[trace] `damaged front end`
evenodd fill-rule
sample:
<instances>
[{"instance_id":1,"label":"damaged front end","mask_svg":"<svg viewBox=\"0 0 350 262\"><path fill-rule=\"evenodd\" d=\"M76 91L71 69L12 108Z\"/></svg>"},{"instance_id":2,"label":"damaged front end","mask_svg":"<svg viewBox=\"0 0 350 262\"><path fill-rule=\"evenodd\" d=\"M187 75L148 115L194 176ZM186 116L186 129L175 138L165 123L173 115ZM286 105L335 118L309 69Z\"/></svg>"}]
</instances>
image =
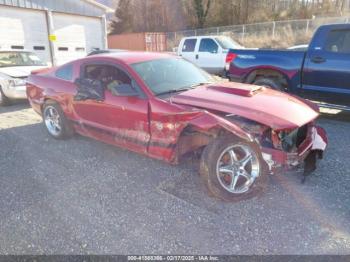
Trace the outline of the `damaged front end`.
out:
<instances>
[{"instance_id":1,"label":"damaged front end","mask_svg":"<svg viewBox=\"0 0 350 262\"><path fill-rule=\"evenodd\" d=\"M226 118L233 122L239 123L241 127L255 137L255 141L260 145L261 149L262 157L266 163L267 168L270 173L277 173L302 167L304 168L304 177L312 173L316 168L316 163L318 158L321 159L328 143L328 140L324 129L315 125L314 121L297 128L290 129L274 130L269 127L250 120L233 115L226 115Z\"/></svg>"},{"instance_id":2,"label":"damaged front end","mask_svg":"<svg viewBox=\"0 0 350 262\"><path fill-rule=\"evenodd\" d=\"M271 172L275 172L279 170L287 170L299 167L304 163L304 175L307 175L316 169L316 157L322 158L323 152L326 148L327 144L327 139L325 131L320 127L314 125L314 123L310 123L301 127L290 130L271 131L269 135L262 145L262 155L269 167Z\"/></svg>"}]
</instances>

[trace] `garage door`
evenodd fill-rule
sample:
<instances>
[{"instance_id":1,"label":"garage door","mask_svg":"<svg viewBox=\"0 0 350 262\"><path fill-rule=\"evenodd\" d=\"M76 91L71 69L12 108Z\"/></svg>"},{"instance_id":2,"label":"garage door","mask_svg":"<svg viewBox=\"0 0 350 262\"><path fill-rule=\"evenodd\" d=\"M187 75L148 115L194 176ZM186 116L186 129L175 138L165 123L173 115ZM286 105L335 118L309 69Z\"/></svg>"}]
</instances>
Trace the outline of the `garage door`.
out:
<instances>
[{"instance_id":1,"label":"garage door","mask_svg":"<svg viewBox=\"0 0 350 262\"><path fill-rule=\"evenodd\" d=\"M104 30L102 30L102 20L98 18L57 13L53 13L53 22L55 30L56 40L54 43L56 62L59 65L78 58L84 57L88 53L97 48L102 49L104 48L103 40Z\"/></svg>"},{"instance_id":2,"label":"garage door","mask_svg":"<svg viewBox=\"0 0 350 262\"><path fill-rule=\"evenodd\" d=\"M32 10L1 6L0 9L0 49L24 50L23 49L34 51L44 62L51 62L48 36L48 32L45 12L37 10Z\"/></svg>"}]
</instances>

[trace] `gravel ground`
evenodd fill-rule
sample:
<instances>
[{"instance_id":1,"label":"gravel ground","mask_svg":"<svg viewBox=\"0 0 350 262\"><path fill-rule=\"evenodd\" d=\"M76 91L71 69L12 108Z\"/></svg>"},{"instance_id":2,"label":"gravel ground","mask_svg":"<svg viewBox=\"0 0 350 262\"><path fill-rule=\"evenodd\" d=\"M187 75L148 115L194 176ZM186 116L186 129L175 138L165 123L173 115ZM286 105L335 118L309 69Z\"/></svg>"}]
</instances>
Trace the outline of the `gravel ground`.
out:
<instances>
[{"instance_id":1,"label":"gravel ground","mask_svg":"<svg viewBox=\"0 0 350 262\"><path fill-rule=\"evenodd\" d=\"M324 117L318 121L328 131L330 143L328 150L315 175L309 178L304 185L300 184L300 173L291 173L271 176L269 189L262 196L236 203L225 203L208 196L206 189L198 177L196 160L188 159L177 167L80 136L64 141L53 140L46 132L39 118L26 103L0 109L0 254L193 254L350 254L350 170L348 166L350 158L350 120L341 118L336 120Z\"/></svg>"}]
</instances>

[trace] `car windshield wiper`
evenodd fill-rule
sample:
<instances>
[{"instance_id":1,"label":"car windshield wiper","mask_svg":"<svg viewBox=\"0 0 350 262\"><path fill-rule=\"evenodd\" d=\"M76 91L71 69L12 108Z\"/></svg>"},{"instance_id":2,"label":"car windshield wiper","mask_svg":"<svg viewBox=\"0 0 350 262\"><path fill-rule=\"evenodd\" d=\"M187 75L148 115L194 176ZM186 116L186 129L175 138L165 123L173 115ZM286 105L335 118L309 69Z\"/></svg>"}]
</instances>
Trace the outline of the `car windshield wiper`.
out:
<instances>
[{"instance_id":1,"label":"car windshield wiper","mask_svg":"<svg viewBox=\"0 0 350 262\"><path fill-rule=\"evenodd\" d=\"M157 96L167 94L176 93L189 90L194 88L191 85L190 87L186 87L177 89L172 89L162 92L156 94Z\"/></svg>"},{"instance_id":2,"label":"car windshield wiper","mask_svg":"<svg viewBox=\"0 0 350 262\"><path fill-rule=\"evenodd\" d=\"M212 84L212 82L202 82L200 83L196 83L189 86L184 87L176 89L171 89L167 91L161 92L156 94L157 96L167 94L176 93L185 91L196 88L196 87L208 84Z\"/></svg>"},{"instance_id":3,"label":"car windshield wiper","mask_svg":"<svg viewBox=\"0 0 350 262\"><path fill-rule=\"evenodd\" d=\"M213 84L213 82L199 82L201 83L196 83L190 86L190 88L194 88L200 86L211 84Z\"/></svg>"}]
</instances>

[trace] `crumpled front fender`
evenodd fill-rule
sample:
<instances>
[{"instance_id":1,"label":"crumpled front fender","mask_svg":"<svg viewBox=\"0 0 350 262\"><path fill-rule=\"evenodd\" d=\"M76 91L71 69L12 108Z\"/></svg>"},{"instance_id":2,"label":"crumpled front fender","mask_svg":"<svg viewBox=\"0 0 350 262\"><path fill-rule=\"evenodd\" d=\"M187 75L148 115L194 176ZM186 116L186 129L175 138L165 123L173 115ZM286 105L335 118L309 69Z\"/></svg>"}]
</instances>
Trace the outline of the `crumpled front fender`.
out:
<instances>
[{"instance_id":1,"label":"crumpled front fender","mask_svg":"<svg viewBox=\"0 0 350 262\"><path fill-rule=\"evenodd\" d=\"M223 129L229 132L243 140L253 142L253 138L246 132L237 125L221 117L204 110L195 110L197 111L164 113L154 114L153 112L150 126L151 138L148 151L150 155L171 162L176 162L178 152L177 147L184 130L188 127L190 127L199 133L211 135L218 131ZM185 142L188 144L194 143L194 150L197 144L189 138L186 138L191 140Z\"/></svg>"},{"instance_id":2,"label":"crumpled front fender","mask_svg":"<svg viewBox=\"0 0 350 262\"><path fill-rule=\"evenodd\" d=\"M240 138L248 141L252 143L253 139L250 135L250 134L245 131L240 127L234 123L216 115L206 111L203 111L200 115L190 120L188 123L196 127L201 130L206 131L216 128L220 127Z\"/></svg>"}]
</instances>

